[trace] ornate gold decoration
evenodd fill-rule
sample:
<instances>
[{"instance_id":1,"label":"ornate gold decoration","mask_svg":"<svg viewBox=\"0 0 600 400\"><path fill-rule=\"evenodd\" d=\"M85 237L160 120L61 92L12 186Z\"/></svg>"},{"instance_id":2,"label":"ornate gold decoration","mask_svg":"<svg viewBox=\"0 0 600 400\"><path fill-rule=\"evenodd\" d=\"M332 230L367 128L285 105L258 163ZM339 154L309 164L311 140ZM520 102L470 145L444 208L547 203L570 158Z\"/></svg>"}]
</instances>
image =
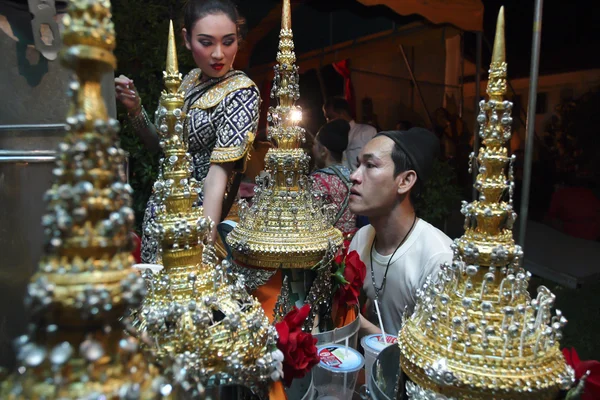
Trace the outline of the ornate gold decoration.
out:
<instances>
[{"instance_id":1,"label":"ornate gold decoration","mask_svg":"<svg viewBox=\"0 0 600 400\"><path fill-rule=\"evenodd\" d=\"M249 159L249 152L251 147L254 140L255 134L249 131L245 136L244 141L237 146L233 147L215 147L211 155L211 162L215 162L219 163L236 161L241 159L246 156L246 161L250 160Z\"/></svg>"},{"instance_id":2,"label":"ornate gold decoration","mask_svg":"<svg viewBox=\"0 0 600 400\"><path fill-rule=\"evenodd\" d=\"M299 99L298 69L294 49L289 0L284 0L279 48L271 97L278 100L278 106L269 108L268 120L271 124L269 128L269 138L274 144L265 157L266 174L257 178L257 186L252 206L244 202L240 206L240 222L227 237L227 242L231 246L236 262L245 266L271 269L286 268L309 269L320 263L331 245L338 247L342 244L342 234L331 223L322 211L322 206L314 197L310 189L308 174L309 157L299 146L305 139L305 130L298 125L302 117L301 110L294 102Z\"/></svg>"},{"instance_id":3,"label":"ornate gold decoration","mask_svg":"<svg viewBox=\"0 0 600 400\"><path fill-rule=\"evenodd\" d=\"M201 189L200 184L191 176L192 162L184 132L187 118L183 111L184 93L178 89L181 84L181 76L178 71L172 22L170 28L166 70L164 74L166 90L162 93L157 113L157 125L164 157L160 162L160 174L154 186L156 206L156 219L144 229L159 245L159 256L164 268L157 274L146 272L148 292L141 309L137 314L135 325L149 339L146 349L166 373L190 396L201 396L207 387L235 384L246 385L262 397L267 392L269 383L279 378L282 356L276 352L275 331L268 321L259 303L245 291L243 285L232 282L227 272L228 264L218 265L213 246L207 243L213 222L203 216L203 207L194 204Z\"/></svg>"},{"instance_id":4,"label":"ornate gold decoration","mask_svg":"<svg viewBox=\"0 0 600 400\"><path fill-rule=\"evenodd\" d=\"M46 241L38 272L31 278L26 299L32 315L28 333L16 339L18 371L1 384L0 399L155 399L170 393L171 388L155 369L146 365L136 340L126 335L123 329L133 330L127 309L139 306L145 291L143 279L132 271L133 258L130 253L133 245L129 235L134 223L134 211L130 208L132 188L124 181L125 152L117 145L118 121L108 118L100 84L101 77L115 67L114 38L109 1L88 1L76 0L70 2L65 23L64 42L67 46L61 53L63 63L75 72L77 78L69 86L72 104L66 120L66 136L58 147L53 186L46 192L47 211L42 220Z\"/></svg>"},{"instance_id":5,"label":"ornate gold decoration","mask_svg":"<svg viewBox=\"0 0 600 400\"><path fill-rule=\"evenodd\" d=\"M411 380L406 388L410 397L416 399L555 399L561 388L566 389L573 383L573 370L566 365L559 347L561 332L566 320L557 309L555 317L550 314L555 297L546 287L539 287L537 298L532 300L527 290L530 273L522 268L523 252L513 241L512 227L516 217L512 204L514 182L513 169L514 156L509 156L503 144L511 138L512 103L506 99L506 69L504 45L504 13L502 8L499 15L488 86L489 100L480 102L480 135L483 145L476 160L480 169L474 185L480 193L479 199L469 204L463 201L462 212L465 216L465 234L454 242L454 258L451 265L444 265L436 281L431 277L419 293L414 313L405 323L399 334L400 358L401 367ZM504 200L508 191L508 202ZM505 175L507 164L509 172Z\"/></svg>"},{"instance_id":6,"label":"ornate gold decoration","mask_svg":"<svg viewBox=\"0 0 600 400\"><path fill-rule=\"evenodd\" d=\"M217 106L226 96L235 91L246 88L256 86L254 82L251 79L244 75L238 75L219 82L209 89L207 91L203 96L199 98L191 108L209 109Z\"/></svg>"}]
</instances>

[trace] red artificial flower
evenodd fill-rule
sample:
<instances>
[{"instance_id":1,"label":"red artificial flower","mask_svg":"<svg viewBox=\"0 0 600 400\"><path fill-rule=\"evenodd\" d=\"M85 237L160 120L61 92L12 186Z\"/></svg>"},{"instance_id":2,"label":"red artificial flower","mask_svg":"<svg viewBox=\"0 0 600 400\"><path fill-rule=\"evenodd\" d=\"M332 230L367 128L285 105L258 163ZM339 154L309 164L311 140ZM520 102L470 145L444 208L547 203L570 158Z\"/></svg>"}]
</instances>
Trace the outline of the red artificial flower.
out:
<instances>
[{"instance_id":1,"label":"red artificial flower","mask_svg":"<svg viewBox=\"0 0 600 400\"><path fill-rule=\"evenodd\" d=\"M351 241L347 240L344 240L342 246L339 250L333 262L339 267L343 264L347 254Z\"/></svg>"},{"instance_id":2,"label":"red artificial flower","mask_svg":"<svg viewBox=\"0 0 600 400\"><path fill-rule=\"evenodd\" d=\"M284 317L282 321L274 324L279 336L277 346L280 351L284 354L283 369L284 376L283 383L289 387L294 379L304 377L319 361L316 345L317 339L310 334L302 331L302 327L310 311L310 305L306 304L299 310L296 306Z\"/></svg>"},{"instance_id":3,"label":"red artificial flower","mask_svg":"<svg viewBox=\"0 0 600 400\"><path fill-rule=\"evenodd\" d=\"M344 262L345 266L343 272L343 276L346 284L340 286L336 295L340 304L354 305L358 303L358 298L366 276L366 265L361 261L357 251L351 251L345 258Z\"/></svg>"},{"instance_id":4,"label":"red artificial flower","mask_svg":"<svg viewBox=\"0 0 600 400\"><path fill-rule=\"evenodd\" d=\"M568 365L574 369L575 373L575 377L578 382L589 369L590 373L585 383L584 392L580 400L589 400L600 399L600 362L593 360L581 361L575 349L573 348L569 349L565 348L562 351Z\"/></svg>"}]
</instances>

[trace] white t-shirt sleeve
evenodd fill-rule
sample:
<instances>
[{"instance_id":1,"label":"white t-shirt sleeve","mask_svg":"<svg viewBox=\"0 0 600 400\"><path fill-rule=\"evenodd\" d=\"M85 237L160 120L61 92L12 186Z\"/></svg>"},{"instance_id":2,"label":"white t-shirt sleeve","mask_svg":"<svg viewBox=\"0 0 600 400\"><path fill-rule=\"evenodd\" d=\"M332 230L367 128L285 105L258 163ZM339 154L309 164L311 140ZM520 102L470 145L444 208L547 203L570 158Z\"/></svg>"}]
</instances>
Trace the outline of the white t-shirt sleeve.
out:
<instances>
[{"instance_id":1,"label":"white t-shirt sleeve","mask_svg":"<svg viewBox=\"0 0 600 400\"><path fill-rule=\"evenodd\" d=\"M424 274L422 275L421 282L419 282L419 289L424 285L426 281L428 276L432 275L432 279L435 283L438 278L438 274L441 269L441 264L452 262L453 255L451 251L441 252L435 254L431 256L424 266Z\"/></svg>"}]
</instances>

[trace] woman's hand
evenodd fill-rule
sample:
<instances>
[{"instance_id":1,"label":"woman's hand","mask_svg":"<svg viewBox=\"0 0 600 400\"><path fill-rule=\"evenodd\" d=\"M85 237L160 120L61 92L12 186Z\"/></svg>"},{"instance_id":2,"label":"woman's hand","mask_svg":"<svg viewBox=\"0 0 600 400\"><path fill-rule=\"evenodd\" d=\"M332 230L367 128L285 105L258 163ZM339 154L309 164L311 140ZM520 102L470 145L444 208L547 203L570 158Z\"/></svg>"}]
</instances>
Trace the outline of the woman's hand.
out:
<instances>
[{"instance_id":1,"label":"woman's hand","mask_svg":"<svg viewBox=\"0 0 600 400\"><path fill-rule=\"evenodd\" d=\"M123 75L118 76L120 77L115 78L115 84L116 98L123 104L127 111L130 116L134 116L138 115L141 111L141 100L135 87L132 80L127 77Z\"/></svg>"}]
</instances>

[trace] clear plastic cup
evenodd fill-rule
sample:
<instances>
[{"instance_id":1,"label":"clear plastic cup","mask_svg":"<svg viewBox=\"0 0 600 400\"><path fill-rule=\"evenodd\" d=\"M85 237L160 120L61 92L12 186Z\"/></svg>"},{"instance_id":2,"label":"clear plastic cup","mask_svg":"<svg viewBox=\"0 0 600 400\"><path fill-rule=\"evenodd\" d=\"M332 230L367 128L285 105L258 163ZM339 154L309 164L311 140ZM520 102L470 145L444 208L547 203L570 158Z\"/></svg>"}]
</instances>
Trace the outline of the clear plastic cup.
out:
<instances>
[{"instance_id":1,"label":"clear plastic cup","mask_svg":"<svg viewBox=\"0 0 600 400\"><path fill-rule=\"evenodd\" d=\"M346 400L352 398L359 371L364 366L364 358L359 352L349 347L337 344L329 344L318 347L318 353L320 358L320 362L313 370L313 377L314 385L318 393L317 400Z\"/></svg>"},{"instance_id":2,"label":"clear plastic cup","mask_svg":"<svg viewBox=\"0 0 600 400\"><path fill-rule=\"evenodd\" d=\"M361 344L364 350L365 370L365 382L367 385L370 381L372 366L378 355L384 348L392 344L397 343L397 337L395 336L386 334L386 343L384 343L382 334L373 334L366 336L361 339Z\"/></svg>"}]
</instances>

